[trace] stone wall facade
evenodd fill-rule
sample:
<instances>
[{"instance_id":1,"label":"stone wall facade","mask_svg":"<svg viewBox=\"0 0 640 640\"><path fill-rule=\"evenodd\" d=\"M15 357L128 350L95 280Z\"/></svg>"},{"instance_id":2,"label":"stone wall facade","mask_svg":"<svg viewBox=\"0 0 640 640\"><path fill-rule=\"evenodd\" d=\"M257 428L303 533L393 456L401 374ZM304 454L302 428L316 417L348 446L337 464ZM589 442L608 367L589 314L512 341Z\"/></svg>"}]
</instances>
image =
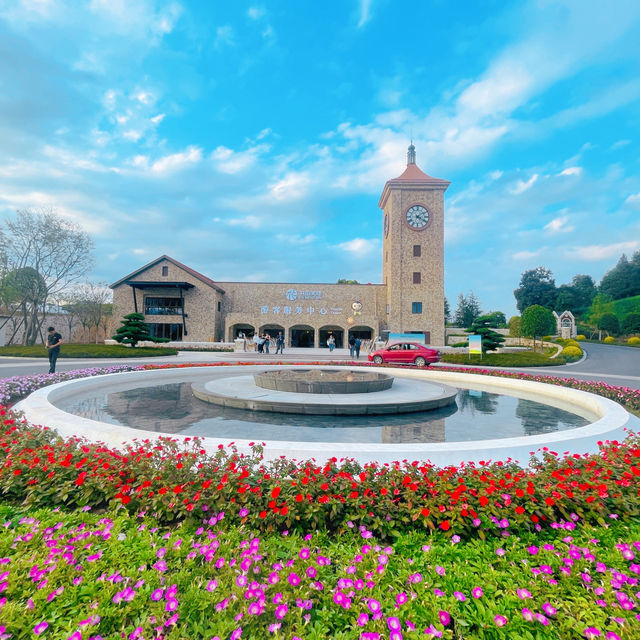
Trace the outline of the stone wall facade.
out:
<instances>
[{"instance_id":1,"label":"stone wall facade","mask_svg":"<svg viewBox=\"0 0 640 640\"><path fill-rule=\"evenodd\" d=\"M392 333L425 333L428 343L439 346L445 345L444 318L444 193L450 182L430 177L415 165L415 148L410 145L407 168L402 175L386 183L379 204L383 212L382 284L350 285L307 283L259 283L214 281L167 256L163 256L113 284L116 320L136 310L145 314L145 321L154 326L154 331L171 329L173 340L178 327L182 341L230 341L242 334L247 337L267 333L273 338L282 332L287 346L325 346L329 336L333 336L337 347L346 346L349 335L371 340ZM148 298L174 298L182 298L173 315L168 314L174 307L153 310L147 303ZM416 226L408 223L407 212L413 205L428 211L428 223Z\"/></svg>"}]
</instances>

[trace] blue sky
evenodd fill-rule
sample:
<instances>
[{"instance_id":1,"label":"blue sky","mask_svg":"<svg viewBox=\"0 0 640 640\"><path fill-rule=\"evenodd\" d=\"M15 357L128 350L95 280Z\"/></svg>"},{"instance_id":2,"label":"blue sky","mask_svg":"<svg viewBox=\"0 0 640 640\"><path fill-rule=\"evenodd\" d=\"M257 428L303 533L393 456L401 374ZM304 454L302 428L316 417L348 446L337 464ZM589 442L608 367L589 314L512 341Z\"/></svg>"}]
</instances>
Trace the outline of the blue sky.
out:
<instances>
[{"instance_id":1,"label":"blue sky","mask_svg":"<svg viewBox=\"0 0 640 640\"><path fill-rule=\"evenodd\" d=\"M484 309L515 313L514 291L524 270L543 265L552 270L558 285L583 272L599 280L622 254L640 250L640 1L450 1L358 0L241 2L149 0L0 0L0 218L24 207L51 207L89 230L97 245L93 280L112 282L165 252L216 280L334 282L339 276L372 283L381 281L382 214L376 206L385 181L403 172L411 134L424 172L452 181L446 196L446 292L453 309L459 292L475 291Z\"/></svg>"}]
</instances>

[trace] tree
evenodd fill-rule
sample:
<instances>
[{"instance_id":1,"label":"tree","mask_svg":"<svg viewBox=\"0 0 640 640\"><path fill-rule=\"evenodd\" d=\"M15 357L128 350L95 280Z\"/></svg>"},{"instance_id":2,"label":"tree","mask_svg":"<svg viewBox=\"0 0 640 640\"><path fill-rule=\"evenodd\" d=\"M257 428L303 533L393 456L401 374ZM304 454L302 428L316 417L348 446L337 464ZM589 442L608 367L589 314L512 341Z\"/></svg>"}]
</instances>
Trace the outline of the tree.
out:
<instances>
[{"instance_id":1,"label":"tree","mask_svg":"<svg viewBox=\"0 0 640 640\"><path fill-rule=\"evenodd\" d=\"M612 300L616 300L632 296L635 289L635 283L633 282L634 268L625 254L622 254L616 266L605 274L601 281L599 289L601 293L609 296Z\"/></svg>"},{"instance_id":2,"label":"tree","mask_svg":"<svg viewBox=\"0 0 640 640\"><path fill-rule=\"evenodd\" d=\"M139 341L150 340L151 338L148 325L144 321L144 315L139 313L132 313L124 316L121 322L122 326L117 329L116 333L112 338L120 343L129 344L134 348Z\"/></svg>"},{"instance_id":3,"label":"tree","mask_svg":"<svg viewBox=\"0 0 640 640\"><path fill-rule=\"evenodd\" d=\"M451 316L450 311L450 307L447 299L445 296L444 301L444 316L445 324L449 324Z\"/></svg>"},{"instance_id":4,"label":"tree","mask_svg":"<svg viewBox=\"0 0 640 640\"><path fill-rule=\"evenodd\" d=\"M576 299L575 302L578 310L583 310L589 307L597 293L597 289L594 280L590 275L578 274L573 277L571 285Z\"/></svg>"},{"instance_id":5,"label":"tree","mask_svg":"<svg viewBox=\"0 0 640 640\"><path fill-rule=\"evenodd\" d=\"M533 342L534 352L536 345L536 337L555 333L556 329L556 321L552 311L549 309L540 305L532 305L523 310L521 321L521 331L523 336L532 338Z\"/></svg>"},{"instance_id":6,"label":"tree","mask_svg":"<svg viewBox=\"0 0 640 640\"><path fill-rule=\"evenodd\" d=\"M510 318L508 324L510 337L518 338L522 338L521 327L521 316L514 316Z\"/></svg>"},{"instance_id":7,"label":"tree","mask_svg":"<svg viewBox=\"0 0 640 640\"><path fill-rule=\"evenodd\" d=\"M602 314L598 319L596 327L601 331L604 331L611 335L617 335L620 330L619 322L616 314L611 312L607 312Z\"/></svg>"},{"instance_id":8,"label":"tree","mask_svg":"<svg viewBox=\"0 0 640 640\"><path fill-rule=\"evenodd\" d=\"M621 327L623 333L625 334L640 333L640 313L634 312L630 312L625 315L622 322Z\"/></svg>"},{"instance_id":9,"label":"tree","mask_svg":"<svg viewBox=\"0 0 640 640\"><path fill-rule=\"evenodd\" d=\"M473 323L475 319L479 317L481 313L479 301L472 291L466 298L461 292L458 297L458 304L454 316L454 322L457 327L470 327Z\"/></svg>"},{"instance_id":10,"label":"tree","mask_svg":"<svg viewBox=\"0 0 640 640\"><path fill-rule=\"evenodd\" d=\"M34 344L41 332L41 327L50 299L83 277L93 265L92 254L93 244L89 236L76 225L57 215L52 209L34 210L26 209L18 211L13 219L6 219L0 231L0 240L5 248L0 259L0 268L4 269L2 281L8 276L20 284L12 290L19 293L7 308L9 317L5 322L22 313L23 343Z\"/></svg>"},{"instance_id":11,"label":"tree","mask_svg":"<svg viewBox=\"0 0 640 640\"><path fill-rule=\"evenodd\" d=\"M598 293L594 298L591 305L588 310L587 315L589 323L598 330L598 339L601 340L602 336L601 334L602 330L598 328L602 315L612 312L613 308L611 299L607 294Z\"/></svg>"},{"instance_id":12,"label":"tree","mask_svg":"<svg viewBox=\"0 0 640 640\"><path fill-rule=\"evenodd\" d=\"M500 311L493 311L483 315L493 317L497 328L506 328L507 324L506 317L504 313Z\"/></svg>"},{"instance_id":13,"label":"tree","mask_svg":"<svg viewBox=\"0 0 640 640\"><path fill-rule=\"evenodd\" d=\"M337 284L360 284L357 280L340 278L337 280Z\"/></svg>"},{"instance_id":14,"label":"tree","mask_svg":"<svg viewBox=\"0 0 640 640\"><path fill-rule=\"evenodd\" d=\"M502 335L492 330L498 327L497 318L497 313L478 316L469 329L464 330L468 333L481 336L482 352L492 351L497 350L500 345L506 340Z\"/></svg>"},{"instance_id":15,"label":"tree","mask_svg":"<svg viewBox=\"0 0 640 640\"><path fill-rule=\"evenodd\" d=\"M536 305L553 308L556 298L556 287L552 272L541 266L534 269L525 271L521 277L519 289L514 290L518 310L522 312L529 306Z\"/></svg>"},{"instance_id":16,"label":"tree","mask_svg":"<svg viewBox=\"0 0 640 640\"><path fill-rule=\"evenodd\" d=\"M98 341L98 330L104 323L103 319L105 315L110 315L111 309L112 292L105 283L86 283L75 286L66 296L67 300L63 307L64 310L75 315L85 329L94 329L94 337L96 344Z\"/></svg>"}]
</instances>

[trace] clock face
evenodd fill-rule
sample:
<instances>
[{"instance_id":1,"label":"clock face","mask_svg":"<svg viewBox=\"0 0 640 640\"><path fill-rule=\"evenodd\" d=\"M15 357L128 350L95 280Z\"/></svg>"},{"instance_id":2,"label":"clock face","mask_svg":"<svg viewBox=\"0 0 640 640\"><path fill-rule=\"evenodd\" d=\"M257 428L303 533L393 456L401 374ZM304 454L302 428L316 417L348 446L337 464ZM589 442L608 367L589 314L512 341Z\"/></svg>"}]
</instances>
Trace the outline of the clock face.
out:
<instances>
[{"instance_id":1,"label":"clock face","mask_svg":"<svg viewBox=\"0 0 640 640\"><path fill-rule=\"evenodd\" d=\"M427 225L429 221L430 215L427 209L421 205L414 205L408 209L405 215L407 223L411 228L418 230L424 229Z\"/></svg>"},{"instance_id":2,"label":"clock face","mask_svg":"<svg viewBox=\"0 0 640 640\"><path fill-rule=\"evenodd\" d=\"M388 215L385 215L384 222L384 233L385 237L387 237L389 232L389 220Z\"/></svg>"}]
</instances>

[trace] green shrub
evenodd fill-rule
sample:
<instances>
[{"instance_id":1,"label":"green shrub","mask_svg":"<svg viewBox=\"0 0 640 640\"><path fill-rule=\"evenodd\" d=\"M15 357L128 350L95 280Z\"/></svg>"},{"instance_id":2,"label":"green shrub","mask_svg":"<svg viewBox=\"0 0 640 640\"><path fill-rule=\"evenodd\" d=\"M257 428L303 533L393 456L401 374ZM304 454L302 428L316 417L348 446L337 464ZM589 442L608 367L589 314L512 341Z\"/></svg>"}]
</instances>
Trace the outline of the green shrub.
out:
<instances>
[{"instance_id":1,"label":"green shrub","mask_svg":"<svg viewBox=\"0 0 640 640\"><path fill-rule=\"evenodd\" d=\"M443 354L442 359L442 363L461 364L471 364L483 366L513 367L542 366L564 365L565 361L563 357L559 357L551 359L548 354L529 351L521 351L523 352L513 353L506 352L484 354L482 358L478 355L469 355L465 353L453 353Z\"/></svg>"},{"instance_id":2,"label":"green shrub","mask_svg":"<svg viewBox=\"0 0 640 640\"><path fill-rule=\"evenodd\" d=\"M640 337L634 336L633 336L628 339L627 343L631 346L640 346Z\"/></svg>"},{"instance_id":3,"label":"green shrub","mask_svg":"<svg viewBox=\"0 0 640 640\"><path fill-rule=\"evenodd\" d=\"M468 341L464 341L460 342L457 342L450 346L455 347L457 348L460 347L467 347L468 345Z\"/></svg>"},{"instance_id":4,"label":"green shrub","mask_svg":"<svg viewBox=\"0 0 640 640\"><path fill-rule=\"evenodd\" d=\"M615 338L612 337L612 336L608 336L604 338L603 342L606 344L615 344Z\"/></svg>"},{"instance_id":5,"label":"green shrub","mask_svg":"<svg viewBox=\"0 0 640 640\"><path fill-rule=\"evenodd\" d=\"M630 312L624 316L621 324L621 328L623 333L628 334L640 332L640 313L636 312Z\"/></svg>"},{"instance_id":6,"label":"green shrub","mask_svg":"<svg viewBox=\"0 0 640 640\"><path fill-rule=\"evenodd\" d=\"M582 341L586 340L586 336L582 334L580 334L576 336L576 340L578 341Z\"/></svg>"},{"instance_id":7,"label":"green shrub","mask_svg":"<svg viewBox=\"0 0 640 640\"><path fill-rule=\"evenodd\" d=\"M552 340L552 336L548 335L546 335L542 337L542 341L545 342L551 342Z\"/></svg>"},{"instance_id":8,"label":"green shrub","mask_svg":"<svg viewBox=\"0 0 640 640\"><path fill-rule=\"evenodd\" d=\"M579 360L582 357L583 353L579 346L570 345L565 347L562 351L560 355L566 360L571 362Z\"/></svg>"},{"instance_id":9,"label":"green shrub","mask_svg":"<svg viewBox=\"0 0 640 640\"><path fill-rule=\"evenodd\" d=\"M613 313L605 313L597 320L597 328L611 334L617 335L620 330L619 322L617 316Z\"/></svg>"}]
</instances>

